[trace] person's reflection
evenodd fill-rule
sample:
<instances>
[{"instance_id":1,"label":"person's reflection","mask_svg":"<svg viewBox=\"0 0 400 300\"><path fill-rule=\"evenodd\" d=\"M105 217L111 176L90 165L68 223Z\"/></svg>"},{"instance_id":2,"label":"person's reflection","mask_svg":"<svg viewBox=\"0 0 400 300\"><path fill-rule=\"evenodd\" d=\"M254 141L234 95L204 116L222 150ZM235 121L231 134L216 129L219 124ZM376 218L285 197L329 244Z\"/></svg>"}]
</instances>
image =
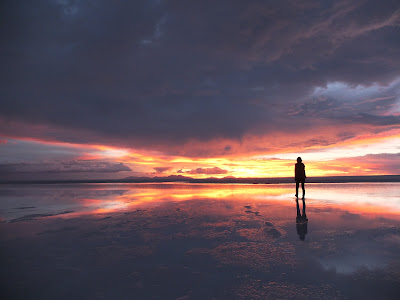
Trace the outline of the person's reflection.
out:
<instances>
[{"instance_id":1,"label":"person's reflection","mask_svg":"<svg viewBox=\"0 0 400 300\"><path fill-rule=\"evenodd\" d=\"M302 201L303 203L303 210L301 215L300 210L299 203L298 199L296 199L297 213L296 222L296 226L297 232L299 236L300 240L304 241L305 237L305 236L307 233L307 228L308 220L306 214L306 207L304 198Z\"/></svg>"}]
</instances>

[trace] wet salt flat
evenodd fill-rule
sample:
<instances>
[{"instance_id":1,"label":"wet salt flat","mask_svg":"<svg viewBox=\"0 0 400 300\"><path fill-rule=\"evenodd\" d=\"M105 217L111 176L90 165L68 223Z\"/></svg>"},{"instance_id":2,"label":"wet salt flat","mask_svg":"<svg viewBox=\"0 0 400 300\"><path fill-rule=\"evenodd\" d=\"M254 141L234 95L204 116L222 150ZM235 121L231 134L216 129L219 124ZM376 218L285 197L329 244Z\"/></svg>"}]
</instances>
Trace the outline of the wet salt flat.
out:
<instances>
[{"instance_id":1,"label":"wet salt flat","mask_svg":"<svg viewBox=\"0 0 400 300\"><path fill-rule=\"evenodd\" d=\"M293 185L139 184L4 185L0 187L1 294L3 299L259 299L398 299L400 292L400 183L346 183L340 184L306 184L305 212L301 198L296 204Z\"/></svg>"}]
</instances>

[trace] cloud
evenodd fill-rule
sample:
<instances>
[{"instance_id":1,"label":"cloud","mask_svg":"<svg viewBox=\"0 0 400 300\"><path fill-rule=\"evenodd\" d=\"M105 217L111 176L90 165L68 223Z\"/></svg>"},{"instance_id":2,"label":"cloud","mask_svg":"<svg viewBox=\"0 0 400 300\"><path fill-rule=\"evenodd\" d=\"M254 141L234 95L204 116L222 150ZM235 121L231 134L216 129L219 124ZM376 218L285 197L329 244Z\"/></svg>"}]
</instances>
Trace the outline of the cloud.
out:
<instances>
[{"instance_id":1,"label":"cloud","mask_svg":"<svg viewBox=\"0 0 400 300\"><path fill-rule=\"evenodd\" d=\"M399 175L400 165L400 153L391 153L393 154L384 153L382 154L369 154L364 156L348 157L328 161L314 162L311 163L314 169L323 170L327 174L346 175Z\"/></svg>"},{"instance_id":2,"label":"cloud","mask_svg":"<svg viewBox=\"0 0 400 300\"><path fill-rule=\"evenodd\" d=\"M24 140L8 139L8 143L1 143L1 150L0 163L24 161L41 161L46 160L51 161L74 160L78 157L84 156L85 154L95 151L91 147L79 146L72 144L62 143L48 143L32 140Z\"/></svg>"},{"instance_id":3,"label":"cloud","mask_svg":"<svg viewBox=\"0 0 400 300\"><path fill-rule=\"evenodd\" d=\"M165 172L171 169L170 167L154 167L156 168L152 168L157 172L154 173L159 174L160 174Z\"/></svg>"},{"instance_id":4,"label":"cloud","mask_svg":"<svg viewBox=\"0 0 400 300\"><path fill-rule=\"evenodd\" d=\"M248 138L278 135L300 145L303 139L297 133L318 130L343 131L354 121L358 124L384 127L397 125L398 86L400 51L397 27L400 21L399 1L343 1L296 3L289 1L262 2L258 1L193 1L186 3L171 1L124 1L117 4L106 1L9 1L2 3L0 38L2 46L0 50L2 100L0 106L0 134L13 137L29 137L85 144L107 143L111 145L155 150L170 154L189 156L231 155L238 151L252 151L250 145L242 146ZM266 138L252 147L280 150L273 138ZM356 135L368 131L365 127L355 126L352 132ZM379 106L365 100L381 98ZM364 88L363 97L358 93Z\"/></svg>"},{"instance_id":5,"label":"cloud","mask_svg":"<svg viewBox=\"0 0 400 300\"><path fill-rule=\"evenodd\" d=\"M190 174L205 174L209 175L220 174L226 174L229 172L226 170L222 169L218 167L214 167L212 168L201 168L193 169L189 171L184 172ZM183 173L181 172L177 171L179 172L177 173Z\"/></svg>"},{"instance_id":6,"label":"cloud","mask_svg":"<svg viewBox=\"0 0 400 300\"><path fill-rule=\"evenodd\" d=\"M0 173L4 174L11 173L80 173L84 172L95 173L114 173L124 171L132 171L130 168L122 163L115 163L103 161L84 161L75 160L71 161L59 161L36 163L27 163L23 162L17 163L4 163L0 164Z\"/></svg>"}]
</instances>

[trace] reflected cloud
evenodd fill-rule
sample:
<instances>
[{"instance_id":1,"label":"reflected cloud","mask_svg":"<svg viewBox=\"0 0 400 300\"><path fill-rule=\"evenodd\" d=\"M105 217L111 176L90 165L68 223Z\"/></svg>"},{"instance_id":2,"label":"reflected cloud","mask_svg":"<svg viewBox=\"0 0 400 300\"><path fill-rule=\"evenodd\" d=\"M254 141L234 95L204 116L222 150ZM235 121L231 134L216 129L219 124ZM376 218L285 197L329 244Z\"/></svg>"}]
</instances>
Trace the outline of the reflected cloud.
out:
<instances>
[{"instance_id":1,"label":"reflected cloud","mask_svg":"<svg viewBox=\"0 0 400 300\"><path fill-rule=\"evenodd\" d=\"M385 260L379 260L379 256L375 255L367 256L363 256L358 253L353 253L348 256L340 257L335 256L330 258L321 259L319 260L324 269L328 271L333 271L337 273L346 274L350 274L355 272L363 268L370 270L381 268L385 266Z\"/></svg>"},{"instance_id":2,"label":"reflected cloud","mask_svg":"<svg viewBox=\"0 0 400 300\"><path fill-rule=\"evenodd\" d=\"M290 205L287 200L293 193L293 185L283 184L254 185L250 184L220 184L151 183L147 184L119 184L39 185L24 185L16 189L14 185L4 186L1 191L0 197L6 198L8 202L0 202L0 216L5 220L9 220L22 217L29 214L52 214L67 211L73 211L73 213L65 214L61 217L69 217L88 214L100 214L126 211L174 203L209 200L226 202L226 207L233 208L232 204L245 202L244 207L250 207L243 210L246 215L263 216L263 212L256 208L253 204L277 207L277 216L282 214L278 207L281 206L286 207ZM311 207L312 211L322 211L326 213L330 213L335 210L341 211L340 219L347 221L356 221L367 216L393 219L398 219L400 214L400 206L397 193L398 184L394 183L368 184L362 183L357 184L308 184L309 196L307 202ZM303 202L302 214L297 202L297 224L298 230L307 232L307 218L305 214L305 202ZM28 209L17 209L23 207ZM9 203L14 203L10 207ZM301 236L306 236L302 232Z\"/></svg>"},{"instance_id":3,"label":"reflected cloud","mask_svg":"<svg viewBox=\"0 0 400 300\"><path fill-rule=\"evenodd\" d=\"M161 283L163 289L170 288L168 278L179 278L179 283L190 280L197 286L203 275L202 287L210 285L210 274L218 274L218 278L231 284L228 289L240 291L248 285L261 297L273 294L289 284L311 295L329 295L337 290L348 291L345 298L349 298L362 287L369 289L397 284L400 280L391 262L398 261L400 211L394 202L379 203L382 198L394 196L400 184L365 185L309 184L307 202L293 198L293 184L262 185L220 184L171 184L135 184L13 185L3 186L0 193L1 241L16 264L6 265L5 269L17 268L19 272L39 265L47 271L55 266L65 269L71 268L71 264L96 272L89 277L101 281L102 272L120 274L130 265L129 274L123 273L124 278L139 280L146 294L154 288L153 282ZM84 260L84 266L78 256L88 254L94 255L94 259ZM316 277L323 289L314 286ZM51 255L43 257L44 248ZM294 222L294 206L296 206L296 222ZM59 254L67 259L59 261ZM234 283L230 282L233 273ZM308 222L309 214L312 222Z\"/></svg>"}]
</instances>

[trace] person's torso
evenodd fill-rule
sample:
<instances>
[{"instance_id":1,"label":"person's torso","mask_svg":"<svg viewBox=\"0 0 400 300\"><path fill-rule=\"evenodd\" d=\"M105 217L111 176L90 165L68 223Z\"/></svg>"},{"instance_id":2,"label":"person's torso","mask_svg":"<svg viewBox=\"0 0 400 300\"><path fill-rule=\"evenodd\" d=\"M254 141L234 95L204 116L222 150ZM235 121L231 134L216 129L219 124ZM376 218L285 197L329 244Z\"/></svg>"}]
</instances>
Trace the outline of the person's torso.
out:
<instances>
[{"instance_id":1,"label":"person's torso","mask_svg":"<svg viewBox=\"0 0 400 300\"><path fill-rule=\"evenodd\" d=\"M304 171L305 167L303 163L296 163L295 166L295 176L298 177L304 177Z\"/></svg>"}]
</instances>

